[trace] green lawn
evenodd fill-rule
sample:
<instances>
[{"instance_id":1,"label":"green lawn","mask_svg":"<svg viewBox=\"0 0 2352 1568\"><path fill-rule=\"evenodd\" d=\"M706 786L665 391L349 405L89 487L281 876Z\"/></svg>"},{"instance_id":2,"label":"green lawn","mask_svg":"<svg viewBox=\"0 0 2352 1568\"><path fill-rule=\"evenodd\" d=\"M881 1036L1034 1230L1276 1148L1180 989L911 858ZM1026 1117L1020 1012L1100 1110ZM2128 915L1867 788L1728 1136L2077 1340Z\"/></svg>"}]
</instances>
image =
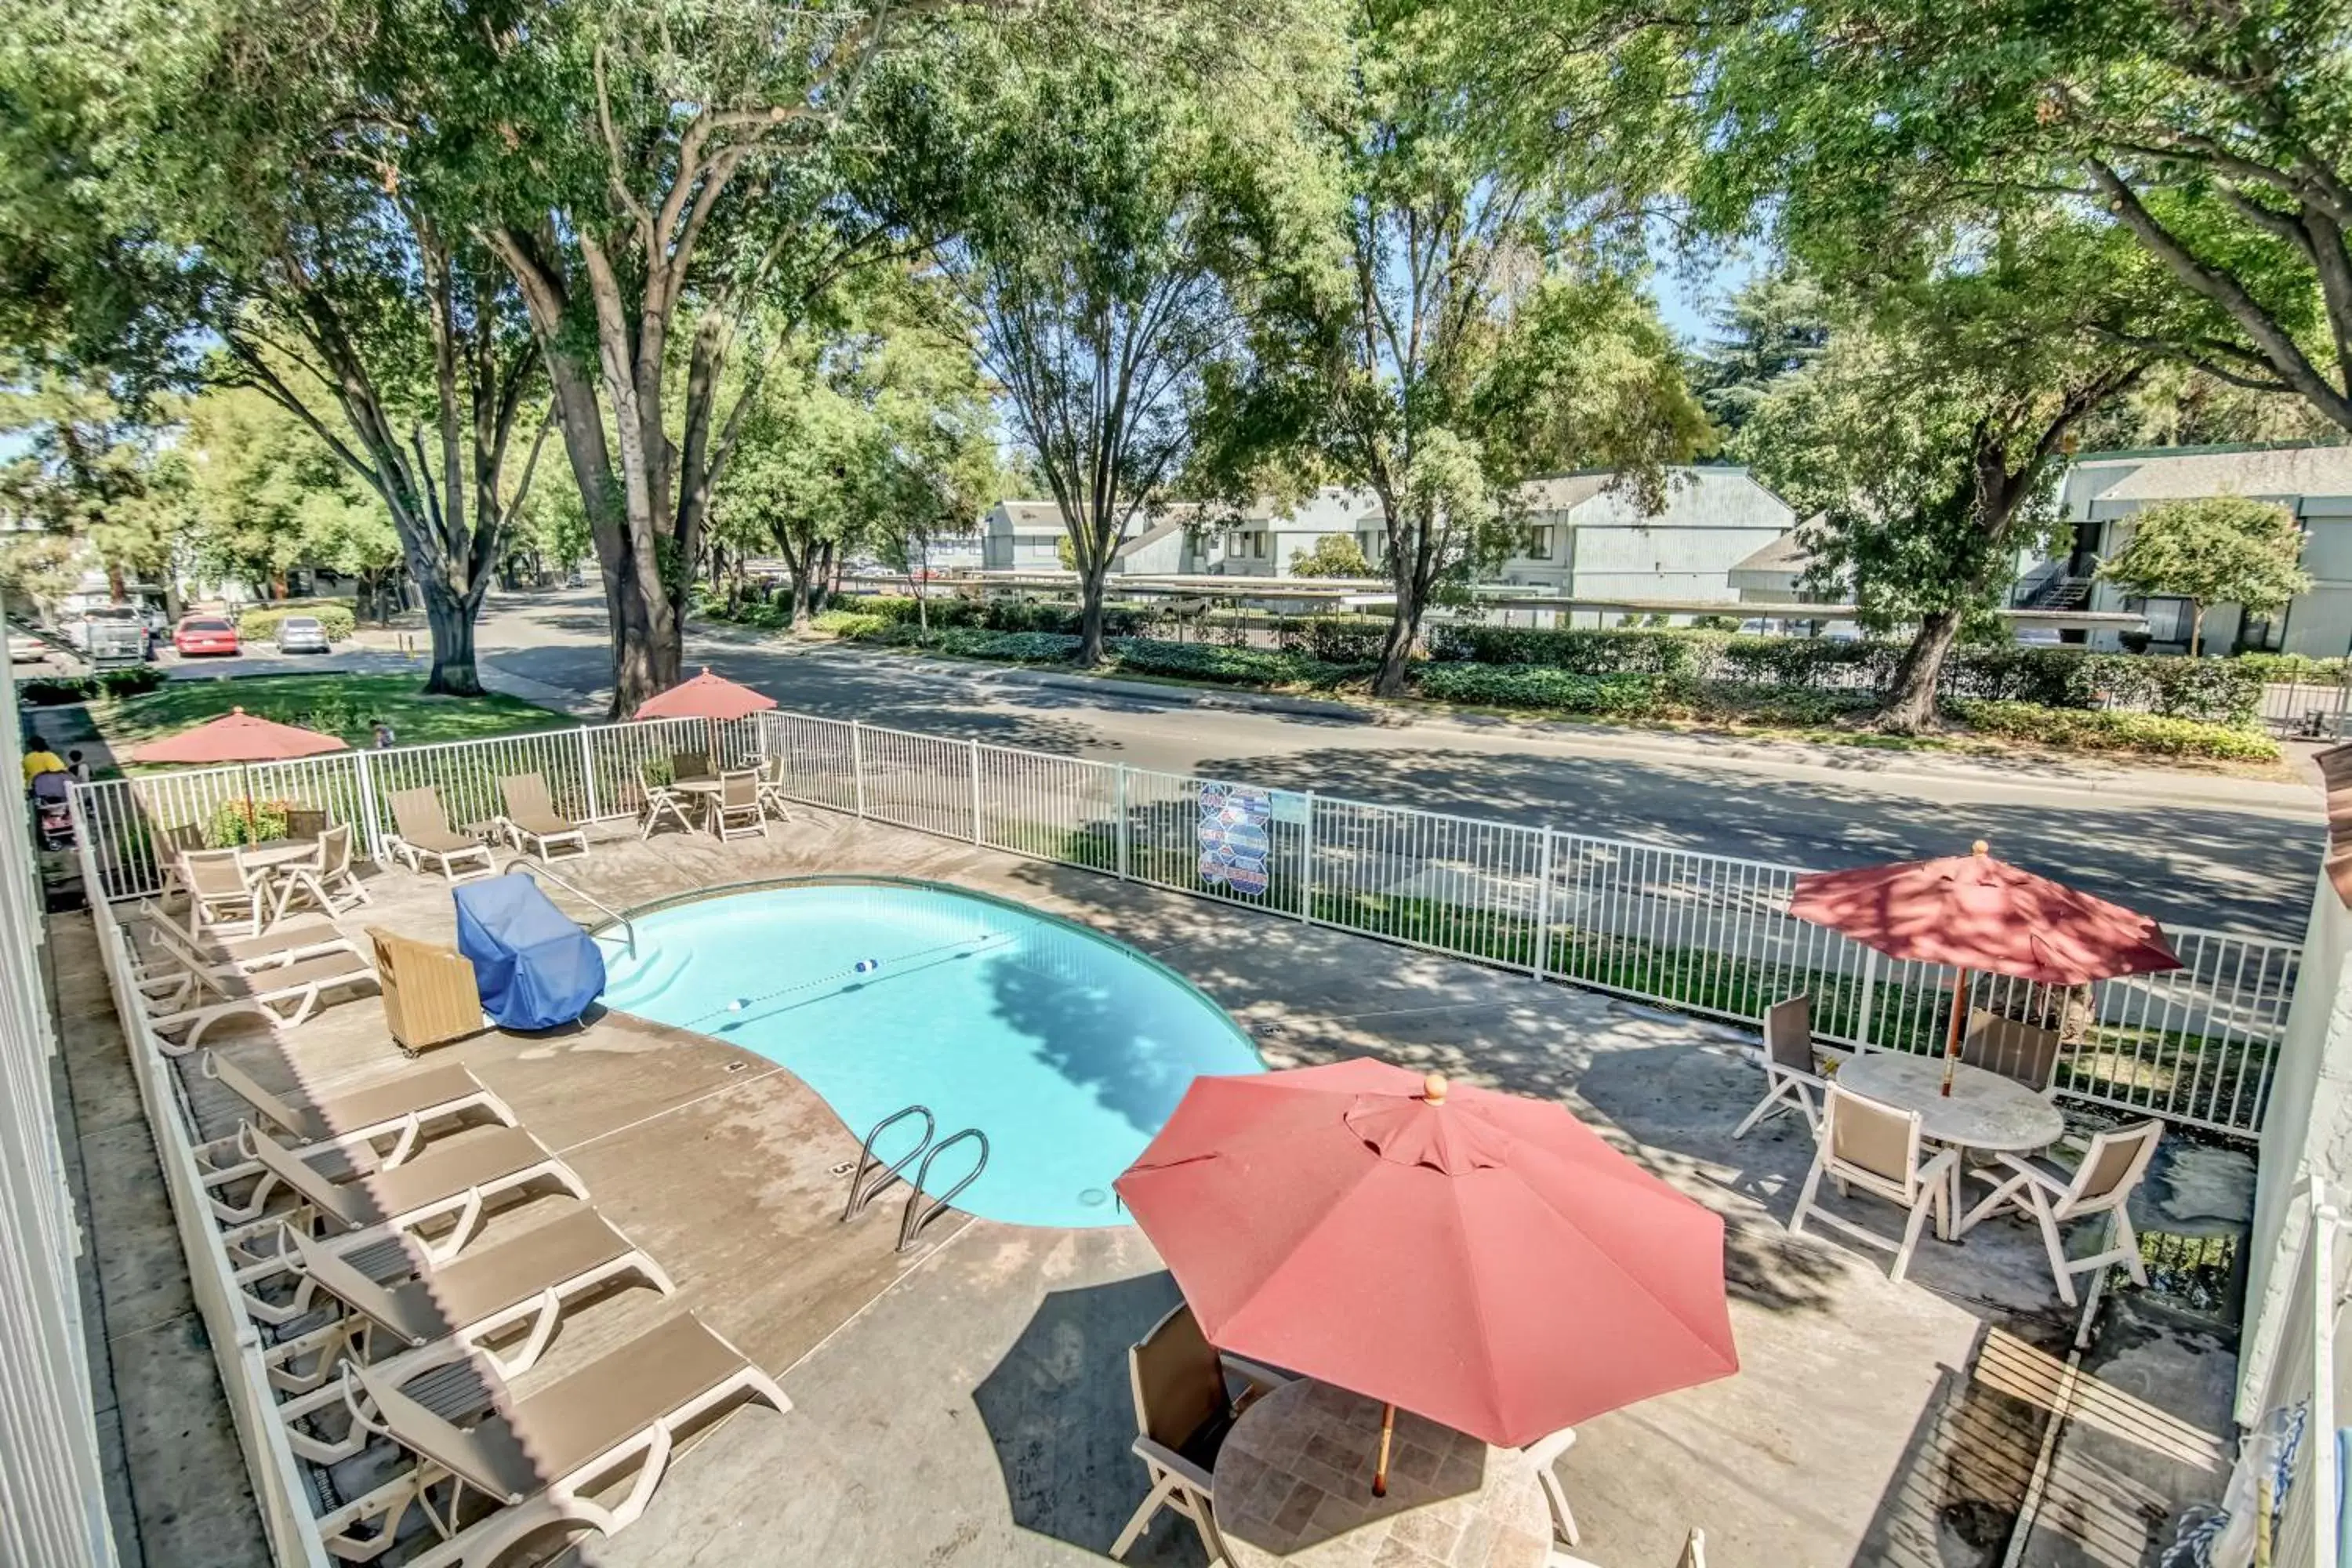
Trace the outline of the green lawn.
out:
<instances>
[{"instance_id":1,"label":"green lawn","mask_svg":"<svg viewBox=\"0 0 2352 1568\"><path fill-rule=\"evenodd\" d=\"M156 691L126 700L92 703L89 711L100 735L117 754L132 746L212 719L236 707L275 721L336 734L355 746L366 746L378 717L390 722L401 745L474 739L521 731L574 727L578 719L496 693L473 699L425 695L421 680L411 677L317 674L173 681Z\"/></svg>"}]
</instances>

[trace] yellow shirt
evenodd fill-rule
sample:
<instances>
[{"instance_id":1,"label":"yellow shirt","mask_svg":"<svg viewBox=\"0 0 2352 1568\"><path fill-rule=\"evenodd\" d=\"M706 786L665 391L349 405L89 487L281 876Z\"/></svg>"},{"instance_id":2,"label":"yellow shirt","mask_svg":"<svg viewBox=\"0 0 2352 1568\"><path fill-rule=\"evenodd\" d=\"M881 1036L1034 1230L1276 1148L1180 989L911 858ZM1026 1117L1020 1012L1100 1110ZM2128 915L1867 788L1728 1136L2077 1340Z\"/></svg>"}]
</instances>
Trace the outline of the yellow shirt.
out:
<instances>
[{"instance_id":1,"label":"yellow shirt","mask_svg":"<svg viewBox=\"0 0 2352 1568\"><path fill-rule=\"evenodd\" d=\"M66 771L66 764L56 754L44 748L26 753L23 760L24 781L27 786L36 778L43 773Z\"/></svg>"}]
</instances>

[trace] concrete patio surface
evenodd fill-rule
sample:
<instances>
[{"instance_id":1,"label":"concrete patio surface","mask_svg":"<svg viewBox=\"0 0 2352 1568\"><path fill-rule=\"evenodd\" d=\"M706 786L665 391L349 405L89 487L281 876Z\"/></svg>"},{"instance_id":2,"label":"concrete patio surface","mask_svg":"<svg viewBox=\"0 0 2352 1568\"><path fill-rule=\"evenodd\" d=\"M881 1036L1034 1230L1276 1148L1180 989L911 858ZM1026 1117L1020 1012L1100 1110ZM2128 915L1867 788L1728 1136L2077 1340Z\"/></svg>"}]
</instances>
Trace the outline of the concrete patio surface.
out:
<instances>
[{"instance_id":1,"label":"concrete patio surface","mask_svg":"<svg viewBox=\"0 0 2352 1568\"><path fill-rule=\"evenodd\" d=\"M1724 1215L1739 1374L1590 1421L1559 1468L1585 1534L1578 1554L1613 1568L1670 1563L1688 1526L1703 1526L1716 1568L1995 1568L2030 1489L2038 1494L2037 1523L2009 1561L2047 1565L2147 1562L2182 1503L2220 1494L2231 1332L2132 1294L2108 1306L2105 1336L2077 1369L2065 1361L2075 1318L2058 1304L2038 1240L2023 1225L1996 1221L1956 1245L1925 1242L1905 1285L1885 1279L1887 1254L1785 1228L1811 1144L1785 1117L1735 1143L1728 1133L1761 1089L1748 1031L1261 914L813 810L759 841L615 837L555 871L616 909L721 883L823 873L921 878L1005 896L1107 931L1181 972L1228 1010L1276 1068L1365 1054L1561 1103L1646 1167ZM610 1014L542 1037L485 1033L433 1056L465 1062L582 1175L601 1209L673 1273L686 1304L781 1380L795 1409L740 1411L680 1458L643 1521L614 1541L580 1543L568 1557L613 1568L768 1563L883 1568L1098 1562L1147 1485L1134 1458L1124 1351L1176 1298L1148 1243L1134 1229L1037 1230L950 1215L904 1258L894 1254L896 1204L836 1223L856 1138L797 1077L730 1044ZM373 996L335 1005L297 1028L206 1037L264 1081L320 1096L405 1068ZM381 870L367 878L376 901L340 921L450 941L454 906L440 880ZM585 1308L522 1388L562 1376L662 1312L657 1298L637 1289ZM1139 1564L1200 1563L1203 1553L1181 1521L1164 1515L1128 1557ZM183 1070L205 1132L234 1125L218 1087ZM549 1205L532 1201L496 1215L493 1235L540 1224ZM1900 1215L1859 1200L1841 1209L1891 1235ZM192 1386L212 1365L195 1348L178 1365ZM557 901L589 921L597 911L550 883ZM75 1008L104 1007L103 987L74 991Z\"/></svg>"}]
</instances>

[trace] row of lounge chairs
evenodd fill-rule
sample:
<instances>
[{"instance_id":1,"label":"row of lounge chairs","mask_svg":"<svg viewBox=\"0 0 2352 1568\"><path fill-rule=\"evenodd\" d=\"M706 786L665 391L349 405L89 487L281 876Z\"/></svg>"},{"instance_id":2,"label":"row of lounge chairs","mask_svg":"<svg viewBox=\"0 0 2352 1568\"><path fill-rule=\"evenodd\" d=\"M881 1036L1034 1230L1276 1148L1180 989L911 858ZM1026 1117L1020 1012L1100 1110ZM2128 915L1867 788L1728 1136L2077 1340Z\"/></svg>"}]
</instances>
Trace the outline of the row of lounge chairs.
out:
<instances>
[{"instance_id":1,"label":"row of lounge chairs","mask_svg":"<svg viewBox=\"0 0 2352 1568\"><path fill-rule=\"evenodd\" d=\"M273 1091L217 1051L202 1053L184 1084L214 1084L235 1107L235 1130L196 1146L203 1189L244 1310L261 1341L266 1378L290 1450L313 1468L313 1521L330 1557L365 1563L396 1552L404 1568L488 1568L520 1543L562 1530L617 1532L644 1513L681 1438L746 1400L791 1408L776 1383L675 1300L677 1286L661 1266L597 1210L578 1173L524 1127L508 1103L461 1064L425 1066L341 1095L310 1099ZM583 1309L621 1290L648 1290L670 1304L647 1328L551 1382L517 1388Z\"/></svg>"}]
</instances>

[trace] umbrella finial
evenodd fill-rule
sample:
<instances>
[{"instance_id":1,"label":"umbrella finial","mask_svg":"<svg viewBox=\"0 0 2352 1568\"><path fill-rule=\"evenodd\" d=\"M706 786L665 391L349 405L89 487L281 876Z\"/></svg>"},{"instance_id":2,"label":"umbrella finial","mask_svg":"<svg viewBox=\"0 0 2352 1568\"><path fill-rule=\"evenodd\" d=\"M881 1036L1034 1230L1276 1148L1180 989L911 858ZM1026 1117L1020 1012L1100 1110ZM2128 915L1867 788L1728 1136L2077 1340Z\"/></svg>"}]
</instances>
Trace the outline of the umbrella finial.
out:
<instances>
[{"instance_id":1,"label":"umbrella finial","mask_svg":"<svg viewBox=\"0 0 2352 1568\"><path fill-rule=\"evenodd\" d=\"M1442 1105L1445 1100L1448 1085L1446 1076L1440 1072L1433 1071L1425 1075L1423 1081L1423 1097L1426 1102L1433 1105Z\"/></svg>"},{"instance_id":2,"label":"umbrella finial","mask_svg":"<svg viewBox=\"0 0 2352 1568\"><path fill-rule=\"evenodd\" d=\"M1978 857L1986 857L1989 853L1989 845L1987 841L1982 839L1978 839L1972 844L1971 853Z\"/></svg>"},{"instance_id":3,"label":"umbrella finial","mask_svg":"<svg viewBox=\"0 0 2352 1568\"><path fill-rule=\"evenodd\" d=\"M710 667L706 664L700 667L700 673L704 676L708 676L711 673Z\"/></svg>"},{"instance_id":4,"label":"umbrella finial","mask_svg":"<svg viewBox=\"0 0 2352 1568\"><path fill-rule=\"evenodd\" d=\"M241 705L236 705L232 708L232 715L242 715L245 711Z\"/></svg>"}]
</instances>

